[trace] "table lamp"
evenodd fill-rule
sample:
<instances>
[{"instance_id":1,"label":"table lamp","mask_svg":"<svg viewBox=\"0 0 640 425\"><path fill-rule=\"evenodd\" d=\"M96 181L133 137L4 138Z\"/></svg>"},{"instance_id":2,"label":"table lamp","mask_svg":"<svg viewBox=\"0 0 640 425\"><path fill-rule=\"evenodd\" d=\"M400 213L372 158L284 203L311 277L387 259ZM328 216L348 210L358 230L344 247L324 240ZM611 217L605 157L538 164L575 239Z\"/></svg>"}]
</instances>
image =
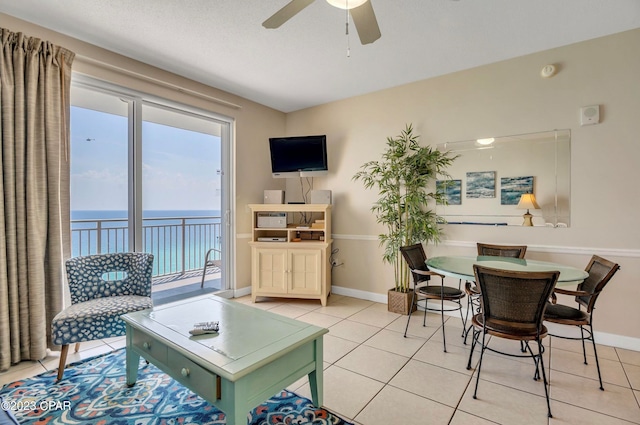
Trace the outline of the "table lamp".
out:
<instances>
[{"instance_id":1,"label":"table lamp","mask_svg":"<svg viewBox=\"0 0 640 425\"><path fill-rule=\"evenodd\" d=\"M540 209L540 208L536 201L535 196L531 193L525 193L527 194L522 194L519 202L517 206L518 209L527 209L526 213L523 215L524 221L522 226L533 226L532 220L532 216L529 212L529 209Z\"/></svg>"}]
</instances>

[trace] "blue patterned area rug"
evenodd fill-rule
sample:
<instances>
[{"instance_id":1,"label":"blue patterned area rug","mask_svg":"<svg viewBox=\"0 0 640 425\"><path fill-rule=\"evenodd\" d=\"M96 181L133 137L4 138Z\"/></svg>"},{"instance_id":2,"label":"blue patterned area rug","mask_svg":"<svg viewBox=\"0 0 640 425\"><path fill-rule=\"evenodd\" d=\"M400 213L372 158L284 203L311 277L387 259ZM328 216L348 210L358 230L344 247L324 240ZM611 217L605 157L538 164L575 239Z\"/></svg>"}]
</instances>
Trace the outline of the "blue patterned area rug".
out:
<instances>
[{"instance_id":1,"label":"blue patterned area rug","mask_svg":"<svg viewBox=\"0 0 640 425\"><path fill-rule=\"evenodd\" d=\"M144 425L195 424L226 424L225 414L171 378L152 364L147 365L142 359L136 384L131 388L127 387L125 373L125 350L121 349L108 354L92 358L67 366L63 380L56 384L57 370L47 372L36 377L7 384L0 391L4 406L11 406L20 424ZM273 425L280 424L351 425L325 409L314 407L311 401L284 390L248 413L248 424Z\"/></svg>"}]
</instances>

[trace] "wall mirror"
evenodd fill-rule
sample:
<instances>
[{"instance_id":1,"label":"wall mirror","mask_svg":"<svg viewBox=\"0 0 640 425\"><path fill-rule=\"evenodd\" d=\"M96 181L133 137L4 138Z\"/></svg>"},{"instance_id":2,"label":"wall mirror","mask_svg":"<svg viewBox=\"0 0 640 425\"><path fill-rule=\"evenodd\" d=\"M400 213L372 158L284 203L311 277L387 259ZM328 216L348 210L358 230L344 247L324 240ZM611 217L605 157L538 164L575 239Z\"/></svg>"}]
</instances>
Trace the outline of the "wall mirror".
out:
<instances>
[{"instance_id":1,"label":"wall mirror","mask_svg":"<svg viewBox=\"0 0 640 425\"><path fill-rule=\"evenodd\" d=\"M532 207L528 210L532 217L533 227L568 227L570 223L570 130L555 130L535 133L438 144L437 150L448 151L459 156L448 169L451 179L436 182L437 190L446 195L447 203L436 206L436 212L450 224L509 226L522 226L527 210L518 208L522 193L533 193L538 208Z\"/></svg>"}]
</instances>

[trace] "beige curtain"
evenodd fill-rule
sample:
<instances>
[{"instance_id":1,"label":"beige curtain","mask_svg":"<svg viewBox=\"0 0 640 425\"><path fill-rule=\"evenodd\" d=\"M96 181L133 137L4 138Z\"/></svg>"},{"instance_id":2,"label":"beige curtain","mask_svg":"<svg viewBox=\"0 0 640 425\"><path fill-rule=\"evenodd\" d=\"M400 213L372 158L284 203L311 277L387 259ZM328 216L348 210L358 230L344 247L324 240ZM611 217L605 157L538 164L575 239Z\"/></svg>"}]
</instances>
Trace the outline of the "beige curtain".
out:
<instances>
[{"instance_id":1,"label":"beige curtain","mask_svg":"<svg viewBox=\"0 0 640 425\"><path fill-rule=\"evenodd\" d=\"M71 68L75 53L42 40L0 28L2 45L0 61L0 132L2 140L2 150L0 154L0 198L0 370L7 370L11 364L24 360L35 360L45 358L50 341L50 326L53 316L62 309L63 289L63 261L69 257L70 247L69 184L69 103Z\"/></svg>"}]
</instances>

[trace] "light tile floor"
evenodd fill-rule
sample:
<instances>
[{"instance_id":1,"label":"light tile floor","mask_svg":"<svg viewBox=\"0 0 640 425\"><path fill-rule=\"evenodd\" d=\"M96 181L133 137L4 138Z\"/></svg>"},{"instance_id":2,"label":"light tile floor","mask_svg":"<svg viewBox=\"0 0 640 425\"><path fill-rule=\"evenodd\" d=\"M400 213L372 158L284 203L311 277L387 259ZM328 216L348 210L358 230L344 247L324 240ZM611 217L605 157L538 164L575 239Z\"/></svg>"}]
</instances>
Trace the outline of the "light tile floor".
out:
<instances>
[{"instance_id":1,"label":"light tile floor","mask_svg":"<svg viewBox=\"0 0 640 425\"><path fill-rule=\"evenodd\" d=\"M547 418L543 383L532 379L534 369L532 359L516 359L487 352L483 365L477 400L472 397L476 381L475 368L479 355L474 356L474 369L469 371L466 367L470 347L461 341L462 324L459 318L445 316L447 352L443 352L442 332L439 315L428 314L426 327L422 327L422 312L413 314L407 338L402 337L407 317L388 312L386 305L332 294L326 307L322 307L318 301L275 299L260 299L254 305L248 296L237 301L330 329L324 340L324 406L347 420L362 425L403 424L496 425L542 424L619 425L640 424L640 352L604 346L598 347L605 391L599 391L593 352L589 349L589 365L583 365L580 342L546 337L545 365L550 381L550 395L553 418ZM59 353L53 352L40 362L23 362L0 374L0 385L57 368ZM110 351L125 346L124 337L82 344L80 353L69 353L69 363ZM520 348L517 342L494 339L490 346L514 352ZM309 386L305 377L288 388L294 392L310 398Z\"/></svg>"}]
</instances>

